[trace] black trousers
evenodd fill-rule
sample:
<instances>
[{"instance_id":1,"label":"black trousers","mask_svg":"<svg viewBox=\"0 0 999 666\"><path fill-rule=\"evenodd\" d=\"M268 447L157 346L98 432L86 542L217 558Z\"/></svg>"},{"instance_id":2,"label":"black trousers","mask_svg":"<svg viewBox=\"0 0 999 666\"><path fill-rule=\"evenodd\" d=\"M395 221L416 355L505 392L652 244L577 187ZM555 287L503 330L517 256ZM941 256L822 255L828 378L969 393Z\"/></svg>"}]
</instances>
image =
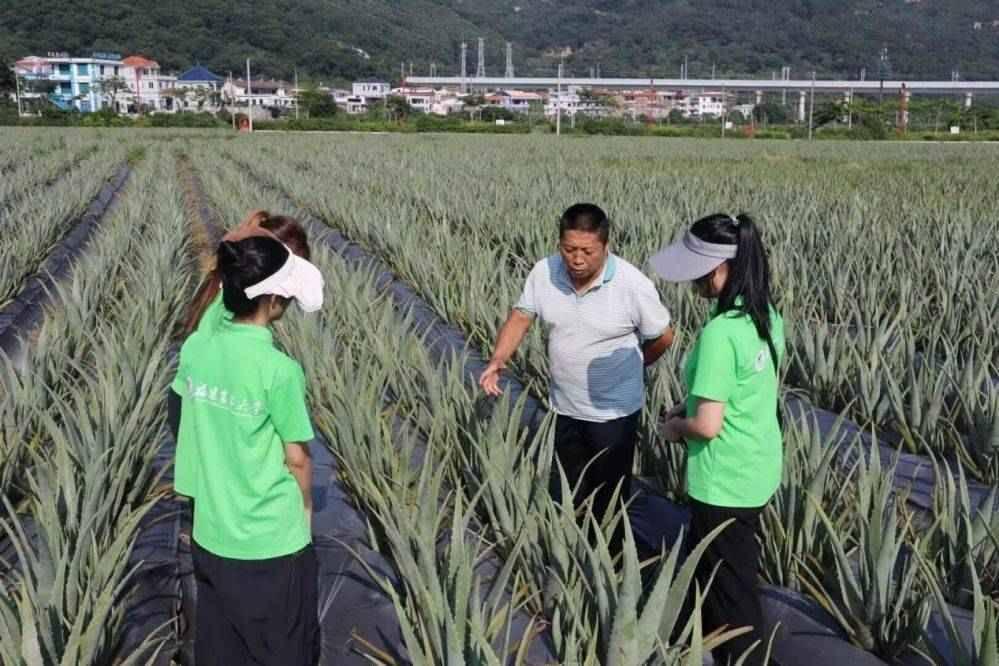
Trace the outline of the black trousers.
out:
<instances>
[{"instance_id":1,"label":"black trousers","mask_svg":"<svg viewBox=\"0 0 999 666\"><path fill-rule=\"evenodd\" d=\"M318 620L318 564L312 544L295 554L264 560L239 560L219 557L201 548L192 539L192 551L197 589L195 659L198 666L316 666L320 656L320 634Z\"/></svg>"},{"instance_id":2,"label":"black trousers","mask_svg":"<svg viewBox=\"0 0 999 666\"><path fill-rule=\"evenodd\" d=\"M713 652L714 662L720 666L736 661L755 642L759 641L744 666L763 665L768 637L759 596L759 570L760 548L756 537L763 508L730 508L713 506L691 499L692 516L689 543L691 549L712 531L729 519L734 521L718 535L706 550L698 565L695 577L703 590L717 565L718 569L702 607L703 630L705 634L724 626L733 629L749 626L753 630L722 645ZM693 589L688 595L688 609L692 608Z\"/></svg>"},{"instance_id":3,"label":"black trousers","mask_svg":"<svg viewBox=\"0 0 999 666\"><path fill-rule=\"evenodd\" d=\"M584 421L561 415L557 417L554 447L555 456L565 473L571 488L581 481L574 498L575 506L592 494L594 498L594 514L599 518L603 518L611 507L611 499L620 482L622 501L630 499L632 471L640 416L640 411L625 417L602 423ZM553 464L550 483L551 493L556 502L561 500L561 484L558 467ZM612 552L620 550L623 537L623 527L618 527L611 542Z\"/></svg>"}]
</instances>

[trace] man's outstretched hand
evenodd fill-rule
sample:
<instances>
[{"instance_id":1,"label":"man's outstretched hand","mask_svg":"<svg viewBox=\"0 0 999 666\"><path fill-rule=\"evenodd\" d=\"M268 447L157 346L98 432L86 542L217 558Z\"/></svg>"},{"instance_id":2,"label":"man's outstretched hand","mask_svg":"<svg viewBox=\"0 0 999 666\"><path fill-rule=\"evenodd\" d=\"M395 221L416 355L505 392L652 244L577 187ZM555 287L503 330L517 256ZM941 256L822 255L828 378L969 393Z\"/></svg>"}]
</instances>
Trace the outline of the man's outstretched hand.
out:
<instances>
[{"instance_id":1,"label":"man's outstretched hand","mask_svg":"<svg viewBox=\"0 0 999 666\"><path fill-rule=\"evenodd\" d=\"M479 378L479 384L486 394L494 397L498 397L502 395L503 391L499 384L500 375L505 365L496 361L490 361L490 362Z\"/></svg>"}]
</instances>

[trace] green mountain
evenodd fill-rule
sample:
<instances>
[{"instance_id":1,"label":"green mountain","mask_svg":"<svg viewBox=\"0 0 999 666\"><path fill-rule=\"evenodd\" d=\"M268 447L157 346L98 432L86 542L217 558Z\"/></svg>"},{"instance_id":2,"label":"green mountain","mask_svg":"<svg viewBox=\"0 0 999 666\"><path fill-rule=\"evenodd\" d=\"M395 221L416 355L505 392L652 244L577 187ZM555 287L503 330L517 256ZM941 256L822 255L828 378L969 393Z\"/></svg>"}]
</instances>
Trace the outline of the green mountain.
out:
<instances>
[{"instance_id":1,"label":"green mountain","mask_svg":"<svg viewBox=\"0 0 999 666\"><path fill-rule=\"evenodd\" d=\"M880 49L887 48L891 74L902 78L949 78L956 68L963 78L999 78L999 3L976 0L512 0L276 0L236 3L225 0L94 0L84 3L61 0L4 0L0 5L0 58L8 63L21 56L56 51L82 52L92 49L139 53L155 58L168 70L180 70L199 62L222 74L240 71L249 56L258 74L288 78L296 66L301 74L328 81L367 77L399 77L400 63L413 63L414 73L426 74L434 61L440 74L457 73L461 41L468 41L469 72L474 74L478 37L485 37L487 74L503 74L505 42L513 42L517 74L552 75L561 54L565 57L566 73L585 76L597 66L604 76L678 76L681 61L687 56L689 77L709 77L713 67L718 75L770 75L786 64L803 79L814 69L822 76L856 77L865 66L870 79L878 77Z\"/></svg>"}]
</instances>

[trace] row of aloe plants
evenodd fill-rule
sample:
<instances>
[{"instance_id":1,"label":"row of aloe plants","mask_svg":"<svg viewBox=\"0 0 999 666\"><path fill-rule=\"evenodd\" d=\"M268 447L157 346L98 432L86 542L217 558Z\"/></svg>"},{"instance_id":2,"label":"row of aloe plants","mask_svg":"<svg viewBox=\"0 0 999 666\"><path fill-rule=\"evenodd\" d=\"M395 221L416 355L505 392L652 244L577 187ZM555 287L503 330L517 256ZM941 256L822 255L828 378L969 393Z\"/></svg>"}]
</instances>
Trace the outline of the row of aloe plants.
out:
<instances>
[{"instance_id":1,"label":"row of aloe plants","mask_svg":"<svg viewBox=\"0 0 999 666\"><path fill-rule=\"evenodd\" d=\"M91 142L95 138L95 134L86 132L40 131L21 128L5 127L0 130L0 173L8 177L20 169L32 164L34 160L67 151Z\"/></svg>"},{"instance_id":2,"label":"row of aloe plants","mask_svg":"<svg viewBox=\"0 0 999 666\"><path fill-rule=\"evenodd\" d=\"M62 136L56 142L49 136L49 143L54 144L52 149L46 151L28 150L34 144L27 142L15 144L19 151L13 146L3 154L12 160L0 183L0 222L5 218L15 201L34 189L53 182L70 171L80 162L97 150L98 144L93 137L83 136L73 136L69 142Z\"/></svg>"},{"instance_id":3,"label":"row of aloe plants","mask_svg":"<svg viewBox=\"0 0 999 666\"><path fill-rule=\"evenodd\" d=\"M57 180L49 187L26 190L0 218L4 229L3 241L0 245L0 306L9 301L19 290L25 278L32 274L58 241L80 217L100 190L109 180L116 168L124 164L127 150L121 143L107 142L100 144L99 148L74 167L72 171Z\"/></svg>"},{"instance_id":4,"label":"row of aloe plants","mask_svg":"<svg viewBox=\"0 0 999 666\"><path fill-rule=\"evenodd\" d=\"M943 507L945 486L937 489L940 509L932 538L917 540L911 522L915 518L903 512L901 527L897 521L882 525L889 518L871 513L884 494L892 492L888 482L874 483L884 475L879 461L870 461L869 467L855 468L847 478L823 487L840 489L834 497L814 496L814 489L800 480L801 473L812 473L805 460L789 455L789 479L768 517L771 529L765 540L767 548L763 563L773 581L810 593L821 601L838 617L857 644L892 659L905 650L924 643L924 652L932 649L920 638L926 627L928 590L935 583L950 590L948 601L968 604L967 572L972 565L979 571L995 569L995 544L989 533L996 520L991 497L976 513L965 493L949 494L950 503ZM847 572L842 563L851 562L850 572L872 552L884 560L894 553L893 563L902 560L909 563L901 579L895 567L860 569L865 578L827 578L815 572ZM813 464L819 451L825 477L832 476L832 454L817 441L818 435L806 428L805 435ZM928 556L931 567L921 574L911 558L900 557L915 547ZM676 452L653 456L675 479L679 478ZM965 520L978 526L962 536L947 528L954 520ZM867 601L877 601L884 590L895 590L893 595L869 612ZM396 225L405 228L397 218L383 222L390 235ZM859 493L860 500L845 501L844 488ZM675 387L659 383L653 390L668 393ZM883 623L876 635L861 628ZM235 178L245 183L253 179L243 174ZM441 300L453 294L454 290L436 296ZM874 522L879 529L860 529ZM225 163L213 162L213 168L223 168ZM816 511L812 504L823 506L823 511ZM413 258L418 252L401 253ZM502 267L493 277L502 275ZM793 500L784 499L787 492Z\"/></svg>"},{"instance_id":5,"label":"row of aloe plants","mask_svg":"<svg viewBox=\"0 0 999 666\"><path fill-rule=\"evenodd\" d=\"M793 145L730 148L675 141L668 156L646 142L601 140L584 144L449 137L388 139L379 143L348 136L319 149L310 138L257 138L225 149L245 169L251 169L275 183L300 203L380 254L450 319L468 329L475 344L487 348L533 260L554 250L555 222L562 207L575 200L595 200L607 207L616 222L615 250L638 264L697 215L718 209L755 212L767 231L782 308L791 324L789 379L820 406L847 413L860 424L873 424L915 453L928 450L965 466L975 478L997 481L999 393L993 381L999 348L992 322L999 298L974 286L995 278L999 251L988 241L999 225L990 209L997 187L988 176L997 157L991 150L957 153L945 147L936 153L914 146L890 146L876 161L855 145L818 153L812 148ZM705 315L703 305L687 290L664 286L665 297L683 330L693 331ZM541 382L548 375L537 336L519 360L519 367Z\"/></svg>"},{"instance_id":6,"label":"row of aloe plants","mask_svg":"<svg viewBox=\"0 0 999 666\"><path fill-rule=\"evenodd\" d=\"M171 627L164 626L134 651L124 653L125 610L131 598L135 569L129 560L144 517L163 493L152 463L166 432L162 403L172 372L168 341L161 333L174 325L191 285L189 242L179 189L173 177L172 162L158 149L137 170L87 254L74 268L71 280L59 287L58 304L49 311L22 371L5 362L0 369L0 412L3 416L1 540L12 556L0 563L0 660L6 665L144 663L165 643Z\"/></svg>"}]
</instances>

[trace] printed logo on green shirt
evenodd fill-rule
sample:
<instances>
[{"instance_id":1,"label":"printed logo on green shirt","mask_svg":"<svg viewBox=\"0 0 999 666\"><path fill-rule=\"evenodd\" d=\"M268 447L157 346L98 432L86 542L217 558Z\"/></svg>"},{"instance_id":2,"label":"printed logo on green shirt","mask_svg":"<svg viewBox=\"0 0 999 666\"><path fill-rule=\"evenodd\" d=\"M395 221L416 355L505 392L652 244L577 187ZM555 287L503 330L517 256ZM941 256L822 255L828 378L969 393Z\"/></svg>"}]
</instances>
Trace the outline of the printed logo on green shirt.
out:
<instances>
[{"instance_id":1,"label":"printed logo on green shirt","mask_svg":"<svg viewBox=\"0 0 999 666\"><path fill-rule=\"evenodd\" d=\"M187 396L198 402L205 403L217 408L223 409L235 416L247 416L258 417L264 413L264 403L260 400L248 400L244 398L237 397L234 390L228 389L202 382L189 375L185 378L187 389Z\"/></svg>"}]
</instances>

